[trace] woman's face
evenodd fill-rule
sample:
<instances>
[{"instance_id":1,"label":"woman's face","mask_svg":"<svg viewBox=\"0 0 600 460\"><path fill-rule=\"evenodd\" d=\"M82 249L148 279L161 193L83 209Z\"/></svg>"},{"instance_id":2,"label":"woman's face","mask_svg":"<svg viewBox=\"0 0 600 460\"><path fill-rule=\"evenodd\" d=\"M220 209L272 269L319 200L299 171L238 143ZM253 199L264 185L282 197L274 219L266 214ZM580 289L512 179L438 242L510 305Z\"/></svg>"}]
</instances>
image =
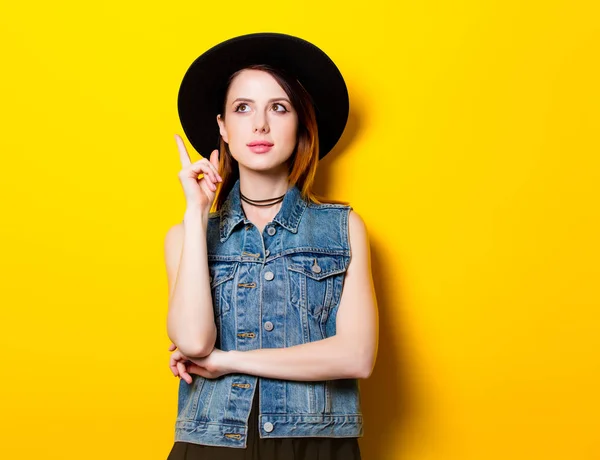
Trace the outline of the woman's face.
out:
<instances>
[{"instance_id":1,"label":"woman's face","mask_svg":"<svg viewBox=\"0 0 600 460\"><path fill-rule=\"evenodd\" d=\"M217 116L221 136L228 145L230 152L241 168L266 171L275 169L285 164L295 149L297 133L298 117L286 93L270 74L261 70L247 69L239 73L231 83L226 99L224 116Z\"/></svg>"}]
</instances>

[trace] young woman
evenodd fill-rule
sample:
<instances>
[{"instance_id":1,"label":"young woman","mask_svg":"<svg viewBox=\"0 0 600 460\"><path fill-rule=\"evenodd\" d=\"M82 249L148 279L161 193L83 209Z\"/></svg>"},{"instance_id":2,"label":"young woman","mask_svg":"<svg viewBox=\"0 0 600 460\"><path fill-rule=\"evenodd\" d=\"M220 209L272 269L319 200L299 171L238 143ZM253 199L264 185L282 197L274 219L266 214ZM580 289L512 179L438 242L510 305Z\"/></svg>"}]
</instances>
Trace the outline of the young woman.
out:
<instances>
[{"instance_id":1,"label":"young woman","mask_svg":"<svg viewBox=\"0 0 600 460\"><path fill-rule=\"evenodd\" d=\"M370 376L377 352L378 322L365 224L349 205L319 198L311 191L318 161L333 148L344 130L348 115L348 92L337 66L317 47L301 39L284 34L264 33L240 36L217 45L198 58L187 71L180 88L178 105L181 122L190 143L201 153L212 152L209 157L192 163L181 138L176 136L182 167L179 176L187 203L183 221L170 229L164 241L169 290L168 333L171 343L170 369L180 380L175 438L169 459L360 459L358 438L364 434L358 380Z\"/></svg>"}]
</instances>

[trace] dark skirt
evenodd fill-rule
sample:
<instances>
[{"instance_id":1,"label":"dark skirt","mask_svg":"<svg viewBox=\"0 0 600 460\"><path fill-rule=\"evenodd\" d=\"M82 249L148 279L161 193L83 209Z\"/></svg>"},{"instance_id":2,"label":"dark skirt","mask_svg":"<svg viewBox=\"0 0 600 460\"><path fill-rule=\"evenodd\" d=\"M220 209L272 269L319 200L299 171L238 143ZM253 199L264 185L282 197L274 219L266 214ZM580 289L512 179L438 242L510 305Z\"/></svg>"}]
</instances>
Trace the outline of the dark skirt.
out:
<instances>
[{"instance_id":1,"label":"dark skirt","mask_svg":"<svg viewBox=\"0 0 600 460\"><path fill-rule=\"evenodd\" d=\"M185 442L175 442L167 460L303 460L361 460L358 438L331 438L309 437L285 438L260 438L258 424L259 400L257 392L254 399L249 419L247 446L245 449L225 447L201 445Z\"/></svg>"}]
</instances>

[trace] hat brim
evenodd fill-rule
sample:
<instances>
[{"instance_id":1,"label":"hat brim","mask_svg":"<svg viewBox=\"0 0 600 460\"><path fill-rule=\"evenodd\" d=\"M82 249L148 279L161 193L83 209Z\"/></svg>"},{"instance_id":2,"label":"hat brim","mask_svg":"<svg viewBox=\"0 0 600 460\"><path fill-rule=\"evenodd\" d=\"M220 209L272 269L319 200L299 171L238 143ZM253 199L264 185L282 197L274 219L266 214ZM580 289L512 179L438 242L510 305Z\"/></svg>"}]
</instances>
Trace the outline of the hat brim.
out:
<instances>
[{"instance_id":1,"label":"hat brim","mask_svg":"<svg viewBox=\"0 0 600 460\"><path fill-rule=\"evenodd\" d=\"M323 157L332 150L344 131L348 119L349 107L349 96L342 74L332 60L320 49L308 41L290 35L275 33L256 33L236 37L220 43L205 52L192 63L183 78L178 95L178 111L182 127L190 143L201 155L206 156L219 145L220 137L216 117L222 110L227 82L230 76L237 71L252 64L264 64L282 69L295 76L311 96L314 104L319 135L319 158Z\"/></svg>"}]
</instances>

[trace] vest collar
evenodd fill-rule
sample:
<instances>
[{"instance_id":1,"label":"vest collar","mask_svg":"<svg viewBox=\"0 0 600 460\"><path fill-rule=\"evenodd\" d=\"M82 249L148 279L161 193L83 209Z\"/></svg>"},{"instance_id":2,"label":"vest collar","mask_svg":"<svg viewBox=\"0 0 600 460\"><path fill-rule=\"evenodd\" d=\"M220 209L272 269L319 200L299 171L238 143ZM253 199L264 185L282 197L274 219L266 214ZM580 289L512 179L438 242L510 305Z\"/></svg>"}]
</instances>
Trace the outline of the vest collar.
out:
<instances>
[{"instance_id":1,"label":"vest collar","mask_svg":"<svg viewBox=\"0 0 600 460\"><path fill-rule=\"evenodd\" d=\"M240 189L239 178L235 183L222 206L220 212L220 241L225 242L235 227L241 223L247 224L251 223L246 217L241 204ZM297 186L293 184L287 191L282 202L281 208L273 219L273 221L279 224L284 228L293 233L297 233L300 219L308 203L302 198L301 193Z\"/></svg>"}]
</instances>

